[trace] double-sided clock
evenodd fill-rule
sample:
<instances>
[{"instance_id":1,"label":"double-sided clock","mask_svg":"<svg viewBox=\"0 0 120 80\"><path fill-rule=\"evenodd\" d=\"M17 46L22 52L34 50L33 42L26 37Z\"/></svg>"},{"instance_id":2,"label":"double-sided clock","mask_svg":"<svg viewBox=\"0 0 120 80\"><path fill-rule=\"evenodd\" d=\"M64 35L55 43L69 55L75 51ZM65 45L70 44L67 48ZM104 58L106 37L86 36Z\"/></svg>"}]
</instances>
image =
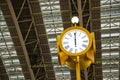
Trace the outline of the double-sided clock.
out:
<instances>
[{"instance_id":1,"label":"double-sided clock","mask_svg":"<svg viewBox=\"0 0 120 80\"><path fill-rule=\"evenodd\" d=\"M91 36L89 31L82 27L79 27L75 26L77 27L72 27L68 28L65 30L63 32L60 37L60 46L61 50L65 52L67 54L73 56L77 56L85 53L90 49L92 42Z\"/></svg>"}]
</instances>

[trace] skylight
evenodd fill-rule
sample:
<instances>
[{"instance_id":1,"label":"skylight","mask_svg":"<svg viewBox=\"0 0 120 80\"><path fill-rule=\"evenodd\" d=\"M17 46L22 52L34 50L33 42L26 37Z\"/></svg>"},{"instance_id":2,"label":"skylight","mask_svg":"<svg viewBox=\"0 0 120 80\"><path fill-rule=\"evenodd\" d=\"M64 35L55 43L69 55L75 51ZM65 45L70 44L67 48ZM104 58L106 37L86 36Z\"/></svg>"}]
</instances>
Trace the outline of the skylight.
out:
<instances>
[{"instance_id":1,"label":"skylight","mask_svg":"<svg viewBox=\"0 0 120 80\"><path fill-rule=\"evenodd\" d=\"M22 69L20 65L19 59L17 58L17 53L15 49L14 44L12 40L11 36L6 23L3 15L1 9L0 12L0 49L1 53L0 51L0 56L4 65L9 78L9 80L25 80L24 76L22 72ZM15 59L11 57L16 57ZM14 66L17 65L19 66Z\"/></svg>"},{"instance_id":2,"label":"skylight","mask_svg":"<svg viewBox=\"0 0 120 80\"><path fill-rule=\"evenodd\" d=\"M119 80L119 60L118 60L120 56L119 56L120 54L118 50L120 49L120 44L119 40L120 36L120 32L115 30L120 30L120 23L117 21L120 20L119 16L120 12L118 9L120 9L120 6L118 6L120 3L120 1L118 0L101 0L101 30L103 31L104 29L104 32L102 32L101 33L102 50L102 65L103 71L102 69L103 75L103 80Z\"/></svg>"},{"instance_id":3,"label":"skylight","mask_svg":"<svg viewBox=\"0 0 120 80\"><path fill-rule=\"evenodd\" d=\"M69 69L66 68L66 66L62 66L62 68L59 64L58 66L58 59L57 55L56 42L57 35L61 33L63 30L63 26L61 13L60 8L60 4L59 0L52 0L47 1L40 1L40 3L39 3L41 8L42 14L43 19L45 27L46 27L46 31L48 35L48 41L50 48L51 53L52 55L54 54L57 56L52 56L52 61L54 65L55 74L56 76L56 80L60 80L64 79L66 80L70 80L71 76L70 78L70 74ZM52 35L53 37L51 38L50 36Z\"/></svg>"}]
</instances>

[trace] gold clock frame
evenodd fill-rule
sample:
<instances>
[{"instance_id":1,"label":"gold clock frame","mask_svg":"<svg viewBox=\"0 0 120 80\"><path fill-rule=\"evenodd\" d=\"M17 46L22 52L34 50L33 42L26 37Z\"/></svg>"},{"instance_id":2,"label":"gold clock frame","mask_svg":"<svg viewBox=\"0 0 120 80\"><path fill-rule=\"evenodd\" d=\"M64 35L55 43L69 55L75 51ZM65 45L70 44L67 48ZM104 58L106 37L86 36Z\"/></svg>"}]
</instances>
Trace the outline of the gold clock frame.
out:
<instances>
[{"instance_id":1,"label":"gold clock frame","mask_svg":"<svg viewBox=\"0 0 120 80\"><path fill-rule=\"evenodd\" d=\"M96 51L96 46L95 37L95 33L93 32L90 34L92 35L93 45L93 50L95 54Z\"/></svg>"},{"instance_id":2,"label":"gold clock frame","mask_svg":"<svg viewBox=\"0 0 120 80\"><path fill-rule=\"evenodd\" d=\"M91 48L92 42L92 38L90 32L86 29L82 27L78 26L75 27L75 26L71 27L70 27L64 30L61 34L59 39L60 43L59 41L60 45L60 47L62 51L71 56L78 56L84 54ZM63 36L69 31L74 29L78 29L81 30L87 34L89 39L89 43L87 48L86 49L79 53L73 53L69 52L63 48L62 42Z\"/></svg>"}]
</instances>

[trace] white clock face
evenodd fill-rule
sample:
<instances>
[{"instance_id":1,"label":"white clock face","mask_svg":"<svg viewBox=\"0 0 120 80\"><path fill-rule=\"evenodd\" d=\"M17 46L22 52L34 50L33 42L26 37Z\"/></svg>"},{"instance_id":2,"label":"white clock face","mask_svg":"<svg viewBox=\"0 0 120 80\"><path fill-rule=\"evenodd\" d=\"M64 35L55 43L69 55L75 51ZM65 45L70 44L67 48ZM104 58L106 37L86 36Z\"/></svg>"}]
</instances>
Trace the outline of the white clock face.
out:
<instances>
[{"instance_id":1,"label":"white clock face","mask_svg":"<svg viewBox=\"0 0 120 80\"><path fill-rule=\"evenodd\" d=\"M88 47L89 43L89 38L87 34L83 31L78 29L73 29L69 31L64 34L62 40L62 45L65 50L71 53L79 53L83 51Z\"/></svg>"}]
</instances>

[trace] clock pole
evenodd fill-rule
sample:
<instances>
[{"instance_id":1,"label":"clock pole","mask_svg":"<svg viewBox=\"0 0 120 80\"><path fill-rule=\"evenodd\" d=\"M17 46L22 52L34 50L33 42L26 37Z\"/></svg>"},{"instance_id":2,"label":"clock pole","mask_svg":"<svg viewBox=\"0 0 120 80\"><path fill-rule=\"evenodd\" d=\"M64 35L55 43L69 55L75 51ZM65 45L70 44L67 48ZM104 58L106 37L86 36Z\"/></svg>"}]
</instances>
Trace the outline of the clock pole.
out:
<instances>
[{"instance_id":1,"label":"clock pole","mask_svg":"<svg viewBox=\"0 0 120 80\"><path fill-rule=\"evenodd\" d=\"M80 20L76 17L73 17L72 20L72 22L74 26L71 27L65 30L61 35L57 37L57 41L58 57L60 65L66 64L65 63L66 61L67 66L71 69L76 70L76 80L81 80L81 74L80 70L85 70L85 68L87 72L87 68L91 65L89 64L94 63L94 53L96 52L96 48L94 34L95 33L91 33L85 29L81 27L77 26L77 24L79 21ZM87 77L87 73L86 76L84 77ZM86 80L88 78L84 79Z\"/></svg>"},{"instance_id":2,"label":"clock pole","mask_svg":"<svg viewBox=\"0 0 120 80\"><path fill-rule=\"evenodd\" d=\"M79 57L81 56L76 56L76 80L81 80L80 65L80 58ZM72 18L72 22L76 28L76 23L80 22L79 21L78 16L77 18L76 16Z\"/></svg>"},{"instance_id":3,"label":"clock pole","mask_svg":"<svg viewBox=\"0 0 120 80\"><path fill-rule=\"evenodd\" d=\"M81 80L80 67L80 59L78 55L76 58L76 63L77 61L76 66L76 80Z\"/></svg>"}]
</instances>

